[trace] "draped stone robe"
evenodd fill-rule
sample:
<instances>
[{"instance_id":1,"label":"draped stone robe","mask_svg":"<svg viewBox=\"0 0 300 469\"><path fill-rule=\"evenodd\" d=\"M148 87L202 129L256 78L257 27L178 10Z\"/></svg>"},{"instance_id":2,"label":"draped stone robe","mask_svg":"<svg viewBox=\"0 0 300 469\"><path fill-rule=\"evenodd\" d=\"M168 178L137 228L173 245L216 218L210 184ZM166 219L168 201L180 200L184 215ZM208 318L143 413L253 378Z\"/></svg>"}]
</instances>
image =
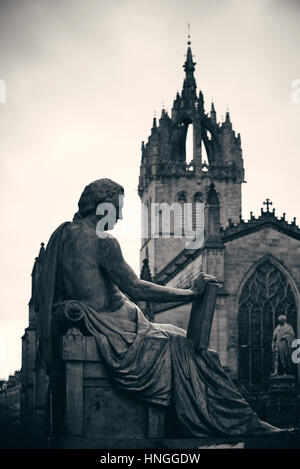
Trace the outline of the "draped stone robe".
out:
<instances>
[{"instance_id":1,"label":"draped stone robe","mask_svg":"<svg viewBox=\"0 0 300 469\"><path fill-rule=\"evenodd\" d=\"M152 323L147 320L139 308L134 304L136 313L134 321L127 313L132 304L124 295L124 303L121 308L113 312L98 312L83 301L75 301L83 313L83 320L87 333L95 337L100 354L116 387L132 394L136 399L166 407L173 405L179 422L187 434L193 436L220 435L248 435L268 432L272 427L260 420L237 390L228 374L222 369L217 352L210 350L195 351L192 342L186 338L186 331L173 325ZM61 233L66 224L62 224L53 234L48 243L43 262L40 286L39 319L38 329L41 355L51 371L53 357L53 317L59 316L60 309L66 307L71 298L57 298L58 254Z\"/></svg>"},{"instance_id":2,"label":"draped stone robe","mask_svg":"<svg viewBox=\"0 0 300 469\"><path fill-rule=\"evenodd\" d=\"M292 373L292 366L293 366L291 358L292 350L292 343L295 338L295 334L291 325L287 323L283 324L280 324L275 328L273 336L273 342L275 351L277 351L279 356L279 360L283 370L288 373Z\"/></svg>"}]
</instances>

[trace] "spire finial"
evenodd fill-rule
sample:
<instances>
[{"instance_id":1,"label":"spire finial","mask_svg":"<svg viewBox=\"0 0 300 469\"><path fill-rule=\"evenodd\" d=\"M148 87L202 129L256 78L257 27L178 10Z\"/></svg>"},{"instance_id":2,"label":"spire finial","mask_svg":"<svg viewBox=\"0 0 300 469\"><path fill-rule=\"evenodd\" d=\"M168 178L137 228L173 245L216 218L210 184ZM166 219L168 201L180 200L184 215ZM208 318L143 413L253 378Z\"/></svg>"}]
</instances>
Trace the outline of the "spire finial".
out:
<instances>
[{"instance_id":1,"label":"spire finial","mask_svg":"<svg viewBox=\"0 0 300 469\"><path fill-rule=\"evenodd\" d=\"M187 43L190 47L191 44L190 35L190 23L188 20L188 39Z\"/></svg>"},{"instance_id":2,"label":"spire finial","mask_svg":"<svg viewBox=\"0 0 300 469\"><path fill-rule=\"evenodd\" d=\"M153 118L153 121L152 130L157 128L157 127L156 112Z\"/></svg>"},{"instance_id":3,"label":"spire finial","mask_svg":"<svg viewBox=\"0 0 300 469\"><path fill-rule=\"evenodd\" d=\"M190 37L190 24L188 21L188 45L187 49L186 60L183 66L185 73L185 78L183 86L183 90L182 95L183 99L187 100L194 109L194 104L197 99L196 88L196 82L194 76L195 67L196 63L193 61L193 57L190 44L191 44Z\"/></svg>"},{"instance_id":4,"label":"spire finial","mask_svg":"<svg viewBox=\"0 0 300 469\"><path fill-rule=\"evenodd\" d=\"M38 257L35 259L41 259L45 251L45 246L44 242L42 242L40 248Z\"/></svg>"},{"instance_id":5,"label":"spire finial","mask_svg":"<svg viewBox=\"0 0 300 469\"><path fill-rule=\"evenodd\" d=\"M212 100L211 107L210 116L212 120L216 125L217 122L217 117L214 105L214 103Z\"/></svg>"},{"instance_id":6,"label":"spire finial","mask_svg":"<svg viewBox=\"0 0 300 469\"><path fill-rule=\"evenodd\" d=\"M269 212L269 206L273 205L272 200L271 202L269 198L266 198L266 201L263 202L263 205L266 205L267 209L267 212Z\"/></svg>"},{"instance_id":7,"label":"spire finial","mask_svg":"<svg viewBox=\"0 0 300 469\"><path fill-rule=\"evenodd\" d=\"M229 111L228 106L227 106L225 118L225 122L228 123L230 123L230 115Z\"/></svg>"}]
</instances>

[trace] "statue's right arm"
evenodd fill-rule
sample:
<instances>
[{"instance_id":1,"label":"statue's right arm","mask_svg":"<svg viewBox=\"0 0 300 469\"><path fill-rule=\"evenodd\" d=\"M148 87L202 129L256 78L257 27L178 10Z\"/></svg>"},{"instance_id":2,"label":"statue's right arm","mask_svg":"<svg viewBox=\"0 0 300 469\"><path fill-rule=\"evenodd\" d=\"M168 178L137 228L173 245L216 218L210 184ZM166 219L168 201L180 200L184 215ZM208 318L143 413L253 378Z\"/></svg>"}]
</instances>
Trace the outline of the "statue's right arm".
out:
<instances>
[{"instance_id":1,"label":"statue's right arm","mask_svg":"<svg viewBox=\"0 0 300 469\"><path fill-rule=\"evenodd\" d=\"M184 300L189 301L199 297L199 290L193 289L183 289L166 287L139 279L131 267L124 260L120 246L117 240L109 234L108 236L99 240L100 246L100 255L99 259L100 265L109 277L119 288L124 293L136 300L156 302L168 302ZM204 275L204 282L206 281Z\"/></svg>"}]
</instances>

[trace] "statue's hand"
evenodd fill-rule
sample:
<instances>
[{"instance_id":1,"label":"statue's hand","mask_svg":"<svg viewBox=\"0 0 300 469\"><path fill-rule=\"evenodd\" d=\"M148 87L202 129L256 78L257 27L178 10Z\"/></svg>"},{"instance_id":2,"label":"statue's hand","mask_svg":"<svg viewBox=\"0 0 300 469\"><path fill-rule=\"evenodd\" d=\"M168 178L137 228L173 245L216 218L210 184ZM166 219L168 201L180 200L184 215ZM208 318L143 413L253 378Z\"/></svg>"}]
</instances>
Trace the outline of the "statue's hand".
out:
<instances>
[{"instance_id":1,"label":"statue's hand","mask_svg":"<svg viewBox=\"0 0 300 469\"><path fill-rule=\"evenodd\" d=\"M210 283L214 283L218 284L218 280L214 276L201 272L199 276L196 280L195 279L192 286L192 290L196 290L199 296L201 296L203 293L207 284Z\"/></svg>"}]
</instances>

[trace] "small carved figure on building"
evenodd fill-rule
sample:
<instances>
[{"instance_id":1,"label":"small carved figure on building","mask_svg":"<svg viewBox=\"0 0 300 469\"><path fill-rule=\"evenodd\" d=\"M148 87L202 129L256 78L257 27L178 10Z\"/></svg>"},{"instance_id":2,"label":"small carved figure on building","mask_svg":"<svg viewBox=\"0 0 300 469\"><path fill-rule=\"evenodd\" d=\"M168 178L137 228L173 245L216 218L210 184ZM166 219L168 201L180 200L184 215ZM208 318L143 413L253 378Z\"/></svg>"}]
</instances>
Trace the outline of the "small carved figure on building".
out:
<instances>
[{"instance_id":1,"label":"small carved figure on building","mask_svg":"<svg viewBox=\"0 0 300 469\"><path fill-rule=\"evenodd\" d=\"M277 318L279 323L274 331L272 343L272 347L274 367L274 371L271 376L274 376L280 374L292 374L293 370L293 365L291 357L292 352L291 345L295 337L294 331L291 325L287 323L287 319L285 315L281 315Z\"/></svg>"}]
</instances>

